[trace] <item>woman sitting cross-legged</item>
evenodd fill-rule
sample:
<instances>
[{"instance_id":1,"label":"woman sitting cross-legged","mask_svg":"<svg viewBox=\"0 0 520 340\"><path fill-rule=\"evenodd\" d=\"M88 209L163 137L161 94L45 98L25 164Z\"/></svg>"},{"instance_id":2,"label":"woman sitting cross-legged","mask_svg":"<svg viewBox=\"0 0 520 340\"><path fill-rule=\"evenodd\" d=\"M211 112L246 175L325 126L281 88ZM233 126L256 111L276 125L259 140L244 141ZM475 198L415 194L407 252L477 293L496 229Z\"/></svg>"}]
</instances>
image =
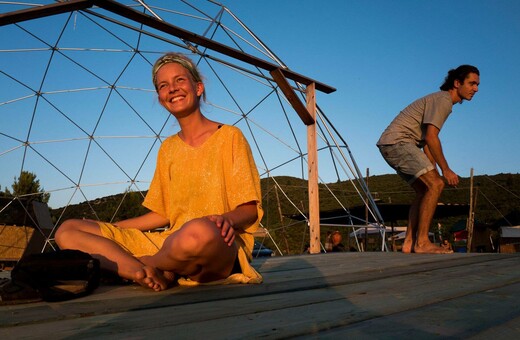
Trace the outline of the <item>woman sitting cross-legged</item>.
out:
<instances>
[{"instance_id":1,"label":"woman sitting cross-legged","mask_svg":"<svg viewBox=\"0 0 520 340\"><path fill-rule=\"evenodd\" d=\"M156 291L164 290L178 280L179 284L222 283L260 283L263 279L250 264L254 240L252 234L258 227L262 214L260 184L258 172L248 143L238 128L209 120L201 113L200 100L205 97L204 83L194 63L182 54L168 53L157 60L152 70L153 80L161 105L176 118L180 126L180 131L163 142L158 153L157 164L154 176L143 204L151 211L141 216L113 223L90 220L74 219L64 221L56 232L55 239L61 249L76 249L89 253L100 260L103 268ZM160 227L167 227L163 232L147 232Z\"/></svg>"}]
</instances>

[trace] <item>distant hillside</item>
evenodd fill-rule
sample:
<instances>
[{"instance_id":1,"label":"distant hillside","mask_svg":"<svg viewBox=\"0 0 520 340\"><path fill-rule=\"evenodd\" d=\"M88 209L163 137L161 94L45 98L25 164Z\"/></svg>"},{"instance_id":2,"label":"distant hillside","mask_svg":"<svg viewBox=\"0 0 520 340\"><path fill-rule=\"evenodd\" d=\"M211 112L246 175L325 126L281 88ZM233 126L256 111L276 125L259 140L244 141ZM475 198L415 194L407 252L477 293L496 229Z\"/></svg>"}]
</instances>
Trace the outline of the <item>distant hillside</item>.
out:
<instances>
[{"instance_id":1,"label":"distant hillside","mask_svg":"<svg viewBox=\"0 0 520 340\"><path fill-rule=\"evenodd\" d=\"M305 223L293 220L287 217L308 211L307 181L301 179L285 176L262 179L263 206L265 212L262 224L268 228L277 245L281 247L284 253L300 253L308 240L308 228ZM499 174L491 176L475 176L474 181L477 201L475 215L478 222L491 226L520 224L520 174ZM140 205L146 192L132 192L124 194L115 195L63 208L53 210L53 216L62 220L69 218L90 218L111 221L115 221L139 215L147 211ZM368 186L374 198L385 203L410 203L414 195L411 189L399 176L393 174L368 177ZM336 210L342 207L352 208L361 205L361 200L351 182L338 182L320 186L320 211ZM448 204L469 204L470 196L470 178L462 178L458 188L447 187L441 196L441 202ZM468 216L462 215L434 221L433 225L440 223L448 229L456 222ZM291 201L279 190L278 185L290 197ZM332 228L321 228L323 235ZM401 221L402 226L407 221Z\"/></svg>"},{"instance_id":2,"label":"distant hillside","mask_svg":"<svg viewBox=\"0 0 520 340\"><path fill-rule=\"evenodd\" d=\"M307 182L299 179L287 177L277 177L273 179L266 179L262 181L262 188L264 196L263 203L266 214L263 220L263 224L268 227L279 246L290 253L299 253L308 241L308 228L305 223L292 220L286 217L298 214L298 209L307 213ZM501 225L520 224L520 174L499 174L491 176L475 176L473 180L476 200L475 218L480 225L487 225L495 228ZM413 190L396 174L369 177L368 184L373 197L381 203L408 204L412 201L414 194ZM361 201L350 181L320 185L320 209L323 213L330 210L336 210L343 206L350 209L361 205ZM462 204L469 205L470 197L470 178L462 178L457 188L446 187L439 201L445 204ZM437 222L441 224L443 233L448 234L451 227L457 222L467 218L467 214L434 220L431 226L437 226ZM280 192L276 192L275 180L293 200L296 207L286 199ZM325 234L335 228L321 227L322 240ZM407 220L399 221L397 225L406 225ZM342 232L345 238L349 230L343 230ZM280 210L283 214L280 219Z\"/></svg>"}]
</instances>

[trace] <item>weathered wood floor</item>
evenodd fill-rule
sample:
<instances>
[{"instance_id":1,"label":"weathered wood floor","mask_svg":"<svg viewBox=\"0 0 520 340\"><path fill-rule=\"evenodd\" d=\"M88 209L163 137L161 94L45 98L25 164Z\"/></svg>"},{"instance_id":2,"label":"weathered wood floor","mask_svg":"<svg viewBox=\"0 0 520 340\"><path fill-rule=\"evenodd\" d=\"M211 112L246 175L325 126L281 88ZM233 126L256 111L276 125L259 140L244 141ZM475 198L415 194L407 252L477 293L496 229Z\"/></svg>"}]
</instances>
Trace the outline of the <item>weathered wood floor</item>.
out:
<instances>
[{"instance_id":1,"label":"weathered wood floor","mask_svg":"<svg viewBox=\"0 0 520 340\"><path fill-rule=\"evenodd\" d=\"M254 264L264 276L265 282L260 285L211 286L188 288L177 287L157 294L137 286L102 286L91 296L60 303L38 303L0 307L0 339L125 338L140 339L187 338L194 339L291 338L447 338L520 339L520 254L470 254L422 255L395 253L336 253L327 254L257 259Z\"/></svg>"}]
</instances>

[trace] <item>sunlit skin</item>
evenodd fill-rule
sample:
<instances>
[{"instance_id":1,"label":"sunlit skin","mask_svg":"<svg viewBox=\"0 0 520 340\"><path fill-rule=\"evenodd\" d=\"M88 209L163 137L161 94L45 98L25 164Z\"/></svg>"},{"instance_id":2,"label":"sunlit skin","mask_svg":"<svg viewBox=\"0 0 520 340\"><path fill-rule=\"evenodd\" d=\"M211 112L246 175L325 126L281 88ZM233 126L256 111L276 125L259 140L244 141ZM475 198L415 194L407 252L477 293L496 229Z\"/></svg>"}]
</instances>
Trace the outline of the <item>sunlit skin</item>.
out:
<instances>
[{"instance_id":1,"label":"sunlit skin","mask_svg":"<svg viewBox=\"0 0 520 340\"><path fill-rule=\"evenodd\" d=\"M172 114L179 120L186 118L195 113L200 114L199 104L201 95L204 91L204 87L203 83L194 81L186 68L177 63L170 63L161 67L157 72L156 77L157 81L156 83L159 102Z\"/></svg>"},{"instance_id":2,"label":"sunlit skin","mask_svg":"<svg viewBox=\"0 0 520 340\"><path fill-rule=\"evenodd\" d=\"M478 91L479 83L480 85L480 80L479 75L473 73L469 73L462 85L459 80L455 80L453 89L449 91L452 98L453 103L459 103L465 100L470 101L473 97Z\"/></svg>"}]
</instances>

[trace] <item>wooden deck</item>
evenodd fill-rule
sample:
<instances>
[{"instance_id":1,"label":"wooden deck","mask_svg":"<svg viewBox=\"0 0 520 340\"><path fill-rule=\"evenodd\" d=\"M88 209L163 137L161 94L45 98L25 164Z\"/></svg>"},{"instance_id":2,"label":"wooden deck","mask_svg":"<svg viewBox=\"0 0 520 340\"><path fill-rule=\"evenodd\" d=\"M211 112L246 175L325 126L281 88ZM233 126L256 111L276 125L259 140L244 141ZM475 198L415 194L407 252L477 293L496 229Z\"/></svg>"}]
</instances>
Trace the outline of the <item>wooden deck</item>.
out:
<instances>
[{"instance_id":1,"label":"wooden deck","mask_svg":"<svg viewBox=\"0 0 520 340\"><path fill-rule=\"evenodd\" d=\"M265 283L257 285L204 286L187 288L177 287L156 294L136 285L120 286L102 286L92 295L83 298L60 303L38 303L0 307L0 339L38 338L42 339L81 338L156 338L225 339L242 338L355 338L456 338L509 339L520 338L520 254L471 254L427 255L392 253L335 253L329 254L276 257L255 260L254 265L264 275Z\"/></svg>"}]
</instances>

